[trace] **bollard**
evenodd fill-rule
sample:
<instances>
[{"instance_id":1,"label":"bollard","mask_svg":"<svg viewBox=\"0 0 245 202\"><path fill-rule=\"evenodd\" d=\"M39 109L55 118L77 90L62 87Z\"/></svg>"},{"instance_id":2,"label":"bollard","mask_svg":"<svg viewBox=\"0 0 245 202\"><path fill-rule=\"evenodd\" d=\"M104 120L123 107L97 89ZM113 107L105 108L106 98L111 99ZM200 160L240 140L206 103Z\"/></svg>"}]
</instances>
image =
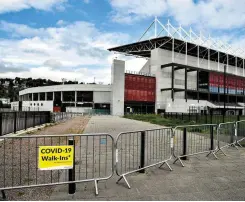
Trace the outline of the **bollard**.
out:
<instances>
[{"instance_id":1,"label":"bollard","mask_svg":"<svg viewBox=\"0 0 245 202\"><path fill-rule=\"evenodd\" d=\"M140 168L143 168L145 165L145 131L142 131L141 134L141 145L140 160ZM143 169L138 172L142 173L145 173L145 169Z\"/></svg>"},{"instance_id":2,"label":"bollard","mask_svg":"<svg viewBox=\"0 0 245 202\"><path fill-rule=\"evenodd\" d=\"M230 136L230 143L233 143L234 141L234 136L232 135L234 135L233 131L236 133L236 128L235 123L232 127L232 129L230 132L229 130ZM233 129L234 129L235 130L233 130Z\"/></svg>"},{"instance_id":3,"label":"bollard","mask_svg":"<svg viewBox=\"0 0 245 202\"><path fill-rule=\"evenodd\" d=\"M17 129L16 130L17 126L17 112L14 112L14 133L16 133Z\"/></svg>"},{"instance_id":4,"label":"bollard","mask_svg":"<svg viewBox=\"0 0 245 202\"><path fill-rule=\"evenodd\" d=\"M24 112L24 118L25 122L24 120L25 126L25 130L27 130L27 112Z\"/></svg>"},{"instance_id":5,"label":"bollard","mask_svg":"<svg viewBox=\"0 0 245 202\"><path fill-rule=\"evenodd\" d=\"M213 126L210 126L210 142L211 146L210 150L214 150L214 133Z\"/></svg>"},{"instance_id":6,"label":"bollard","mask_svg":"<svg viewBox=\"0 0 245 202\"><path fill-rule=\"evenodd\" d=\"M33 127L35 127L35 111L33 111Z\"/></svg>"},{"instance_id":7,"label":"bollard","mask_svg":"<svg viewBox=\"0 0 245 202\"><path fill-rule=\"evenodd\" d=\"M184 128L183 132L183 156L185 157L180 158L183 160L187 160L187 157L185 156L184 155L187 155L187 130L188 129Z\"/></svg>"},{"instance_id":8,"label":"bollard","mask_svg":"<svg viewBox=\"0 0 245 202\"><path fill-rule=\"evenodd\" d=\"M1 190L2 196L3 201L6 201L7 198L4 190Z\"/></svg>"},{"instance_id":9,"label":"bollard","mask_svg":"<svg viewBox=\"0 0 245 202\"><path fill-rule=\"evenodd\" d=\"M42 123L42 112L39 112L39 125L43 124Z\"/></svg>"},{"instance_id":10,"label":"bollard","mask_svg":"<svg viewBox=\"0 0 245 202\"><path fill-rule=\"evenodd\" d=\"M2 123L3 118L1 117L3 117L3 113L0 112L0 136L4 135L3 134Z\"/></svg>"},{"instance_id":11,"label":"bollard","mask_svg":"<svg viewBox=\"0 0 245 202\"><path fill-rule=\"evenodd\" d=\"M69 169L69 174L68 172L69 177L68 175L69 179L67 180L71 181L75 181L75 141L74 139L69 139L69 143L67 144L72 145L74 146L74 153L73 158L74 156L73 163L73 168L71 169ZM76 184L74 183L70 183L68 186L68 193L71 194L75 194L76 188Z\"/></svg>"},{"instance_id":12,"label":"bollard","mask_svg":"<svg viewBox=\"0 0 245 202\"><path fill-rule=\"evenodd\" d=\"M205 110L205 122L207 125L208 121L207 112Z\"/></svg>"}]
</instances>

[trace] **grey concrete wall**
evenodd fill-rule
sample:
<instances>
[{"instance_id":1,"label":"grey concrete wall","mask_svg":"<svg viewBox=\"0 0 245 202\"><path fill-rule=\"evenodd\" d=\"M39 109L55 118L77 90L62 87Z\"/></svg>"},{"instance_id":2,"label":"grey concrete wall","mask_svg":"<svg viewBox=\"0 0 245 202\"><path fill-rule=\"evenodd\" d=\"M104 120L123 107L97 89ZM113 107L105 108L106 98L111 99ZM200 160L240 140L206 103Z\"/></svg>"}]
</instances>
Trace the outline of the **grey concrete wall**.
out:
<instances>
[{"instance_id":1,"label":"grey concrete wall","mask_svg":"<svg viewBox=\"0 0 245 202\"><path fill-rule=\"evenodd\" d=\"M150 74L150 58L141 69L139 72Z\"/></svg>"},{"instance_id":2,"label":"grey concrete wall","mask_svg":"<svg viewBox=\"0 0 245 202\"><path fill-rule=\"evenodd\" d=\"M218 62L210 61L203 59L199 58L199 65L198 62L198 57L188 56L186 61L186 54L173 53L175 54L173 55L172 51L165 50L161 49L155 49L151 51L150 68L149 66L150 74L156 74L156 109L166 109L167 105L171 104L167 99L171 98L171 91L166 91L161 92L161 89L167 88L171 88L171 79L172 67L167 67L161 70L161 65L166 64L173 62L181 64L185 64L190 66L199 67L204 69L208 69L223 72L224 70L224 64L219 64ZM174 87L177 88L184 89L184 70L175 70ZM197 83L196 72L188 72L187 77L187 89L197 90ZM243 75L243 69L228 65L227 68L227 72L239 75ZM181 102L185 102L184 96L184 92L177 92L173 95L178 99L181 99ZM181 111L186 111L186 109L190 107L187 102L187 106L183 106L183 110L182 108ZM168 110L172 110L169 108L168 106ZM189 103L190 105L194 103ZM202 104L207 104L206 102ZM170 106L174 106L174 104Z\"/></svg>"},{"instance_id":3,"label":"grey concrete wall","mask_svg":"<svg viewBox=\"0 0 245 202\"><path fill-rule=\"evenodd\" d=\"M112 115L124 115L124 98L125 80L125 61L117 60L113 60L112 69L112 77L111 75L112 81L112 95L111 93L112 99L111 97L112 102L111 107L111 111Z\"/></svg>"},{"instance_id":4,"label":"grey concrete wall","mask_svg":"<svg viewBox=\"0 0 245 202\"><path fill-rule=\"evenodd\" d=\"M111 92L106 92L94 91L93 94L93 99L95 103L111 103Z\"/></svg>"}]
</instances>

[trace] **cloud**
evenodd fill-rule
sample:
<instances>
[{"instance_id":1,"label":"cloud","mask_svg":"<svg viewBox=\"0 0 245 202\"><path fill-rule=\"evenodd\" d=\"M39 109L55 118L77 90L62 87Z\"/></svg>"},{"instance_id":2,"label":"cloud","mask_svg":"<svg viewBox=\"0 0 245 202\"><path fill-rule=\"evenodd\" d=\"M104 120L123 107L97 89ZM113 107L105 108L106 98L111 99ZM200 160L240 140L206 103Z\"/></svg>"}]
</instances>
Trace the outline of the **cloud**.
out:
<instances>
[{"instance_id":1,"label":"cloud","mask_svg":"<svg viewBox=\"0 0 245 202\"><path fill-rule=\"evenodd\" d=\"M26 25L10 23L1 20L0 25L0 30L4 32L8 35L9 39L0 39L0 56L5 63L10 63L15 64L15 66L28 68L28 70L25 69L17 75L22 76L41 77L43 76L55 79L66 76L70 79L72 77L77 78L77 80L89 80L93 81L93 77L100 78L102 82L109 81L108 77L110 77L110 71L112 53L111 53L105 49L129 42L129 35L118 32L103 32L96 28L94 24L82 21L75 22L70 24L62 25L57 27L39 28L34 28ZM1 76L14 76L9 72L0 75ZM43 74L39 73L44 70Z\"/></svg>"},{"instance_id":2,"label":"cloud","mask_svg":"<svg viewBox=\"0 0 245 202\"><path fill-rule=\"evenodd\" d=\"M234 1L228 0L198 0L200 1L192 0L133 0L135 1L127 0L109 0L110 3L113 9L112 17L113 21L121 23L131 23L151 17L158 16L162 16L172 18L184 26L188 26L193 25L216 30L217 29L225 29L223 30L238 28L245 26L245 9L244 11L245 4L245 0L238 0Z\"/></svg>"},{"instance_id":3,"label":"cloud","mask_svg":"<svg viewBox=\"0 0 245 202\"><path fill-rule=\"evenodd\" d=\"M90 3L90 0L83 0L85 4L86 2L86 4Z\"/></svg>"},{"instance_id":4,"label":"cloud","mask_svg":"<svg viewBox=\"0 0 245 202\"><path fill-rule=\"evenodd\" d=\"M4 73L9 72L14 73L23 71L23 68L14 66L12 63L5 62L0 60L0 73Z\"/></svg>"},{"instance_id":5,"label":"cloud","mask_svg":"<svg viewBox=\"0 0 245 202\"><path fill-rule=\"evenodd\" d=\"M16 12L21 10L33 8L39 10L50 10L54 8L59 9L60 11L63 6L63 4L68 0L1 0L0 3L0 13L12 12Z\"/></svg>"},{"instance_id":6,"label":"cloud","mask_svg":"<svg viewBox=\"0 0 245 202\"><path fill-rule=\"evenodd\" d=\"M53 69L50 67L41 66L36 68L31 68L27 71L11 72L0 73L0 76L6 78L16 78L14 77L27 78L31 77L34 78L41 78L50 79L56 81L60 81L63 79L61 78L66 78L68 80L77 80L75 81L90 83L94 81L94 77L96 78L96 82L102 82L105 84L109 84L110 82L110 68L101 68L95 71L91 69L85 68L81 68L71 71L65 70L67 71L57 69Z\"/></svg>"},{"instance_id":7,"label":"cloud","mask_svg":"<svg viewBox=\"0 0 245 202\"><path fill-rule=\"evenodd\" d=\"M56 24L56 25L61 26L67 25L69 23L63 20L59 20Z\"/></svg>"},{"instance_id":8,"label":"cloud","mask_svg":"<svg viewBox=\"0 0 245 202\"><path fill-rule=\"evenodd\" d=\"M129 24L134 22L148 17L159 16L163 15L166 11L167 7L165 0L114 0L110 0L110 2L111 6L115 9L112 15L112 17L113 21L121 23L129 23Z\"/></svg>"},{"instance_id":9,"label":"cloud","mask_svg":"<svg viewBox=\"0 0 245 202\"><path fill-rule=\"evenodd\" d=\"M61 68L62 67L62 63L59 61L54 59L50 59L46 61L45 61L43 65L46 66L53 68L57 69L55 68Z\"/></svg>"}]
</instances>

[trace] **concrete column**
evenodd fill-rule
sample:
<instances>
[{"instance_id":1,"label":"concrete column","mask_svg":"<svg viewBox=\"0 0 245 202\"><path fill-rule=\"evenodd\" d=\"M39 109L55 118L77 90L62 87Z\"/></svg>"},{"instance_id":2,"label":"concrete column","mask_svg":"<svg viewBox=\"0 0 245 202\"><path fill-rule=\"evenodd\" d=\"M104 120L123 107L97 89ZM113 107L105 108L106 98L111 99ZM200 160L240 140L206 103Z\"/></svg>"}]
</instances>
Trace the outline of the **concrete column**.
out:
<instances>
[{"instance_id":1,"label":"concrete column","mask_svg":"<svg viewBox=\"0 0 245 202\"><path fill-rule=\"evenodd\" d=\"M63 102L63 91L61 91L61 102Z\"/></svg>"},{"instance_id":2,"label":"concrete column","mask_svg":"<svg viewBox=\"0 0 245 202\"><path fill-rule=\"evenodd\" d=\"M34 94L32 92L32 100L30 101L34 101Z\"/></svg>"},{"instance_id":3,"label":"concrete column","mask_svg":"<svg viewBox=\"0 0 245 202\"><path fill-rule=\"evenodd\" d=\"M38 93L38 101L40 101L40 93Z\"/></svg>"},{"instance_id":4,"label":"concrete column","mask_svg":"<svg viewBox=\"0 0 245 202\"><path fill-rule=\"evenodd\" d=\"M172 39L172 62L174 62L175 53L174 50L174 45L175 41L173 37Z\"/></svg>"},{"instance_id":5,"label":"concrete column","mask_svg":"<svg viewBox=\"0 0 245 202\"><path fill-rule=\"evenodd\" d=\"M218 52L218 71L220 71L220 52Z\"/></svg>"},{"instance_id":6,"label":"concrete column","mask_svg":"<svg viewBox=\"0 0 245 202\"><path fill-rule=\"evenodd\" d=\"M187 67L185 67L185 99L187 103Z\"/></svg>"},{"instance_id":7,"label":"concrete column","mask_svg":"<svg viewBox=\"0 0 245 202\"><path fill-rule=\"evenodd\" d=\"M112 77L111 75L112 81L112 100L111 111L112 115L124 115L124 98L125 80L125 61L115 59L114 61L113 59L112 70Z\"/></svg>"},{"instance_id":8,"label":"concrete column","mask_svg":"<svg viewBox=\"0 0 245 202\"><path fill-rule=\"evenodd\" d=\"M172 73L171 86L171 91L172 89L171 93L172 103L174 100L174 66L172 66Z\"/></svg>"},{"instance_id":9,"label":"concrete column","mask_svg":"<svg viewBox=\"0 0 245 202\"><path fill-rule=\"evenodd\" d=\"M199 96L200 98L199 89L199 74L200 70L197 70L197 94L198 104L200 99Z\"/></svg>"},{"instance_id":10,"label":"concrete column","mask_svg":"<svg viewBox=\"0 0 245 202\"><path fill-rule=\"evenodd\" d=\"M53 102L55 98L54 91L53 93L53 100L52 98Z\"/></svg>"},{"instance_id":11,"label":"concrete column","mask_svg":"<svg viewBox=\"0 0 245 202\"><path fill-rule=\"evenodd\" d=\"M45 101L47 101L47 92L45 92Z\"/></svg>"},{"instance_id":12,"label":"concrete column","mask_svg":"<svg viewBox=\"0 0 245 202\"><path fill-rule=\"evenodd\" d=\"M75 108L77 105L77 91L75 91Z\"/></svg>"},{"instance_id":13,"label":"concrete column","mask_svg":"<svg viewBox=\"0 0 245 202\"><path fill-rule=\"evenodd\" d=\"M210 49L208 49L208 69L210 69Z\"/></svg>"}]
</instances>

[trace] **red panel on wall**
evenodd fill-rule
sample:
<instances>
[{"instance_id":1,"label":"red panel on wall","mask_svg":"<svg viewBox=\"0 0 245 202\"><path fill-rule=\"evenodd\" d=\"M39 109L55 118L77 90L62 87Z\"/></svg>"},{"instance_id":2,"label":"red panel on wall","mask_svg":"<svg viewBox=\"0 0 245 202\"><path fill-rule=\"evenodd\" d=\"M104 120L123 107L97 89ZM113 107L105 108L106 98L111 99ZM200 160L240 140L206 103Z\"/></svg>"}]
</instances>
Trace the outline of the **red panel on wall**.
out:
<instances>
[{"instance_id":1,"label":"red panel on wall","mask_svg":"<svg viewBox=\"0 0 245 202\"><path fill-rule=\"evenodd\" d=\"M53 110L53 112L61 112L61 107L55 107L54 105Z\"/></svg>"},{"instance_id":2,"label":"red panel on wall","mask_svg":"<svg viewBox=\"0 0 245 202\"><path fill-rule=\"evenodd\" d=\"M125 74L125 101L132 101L151 102L155 102L156 80L155 77L149 77L141 75L127 74Z\"/></svg>"},{"instance_id":3,"label":"red panel on wall","mask_svg":"<svg viewBox=\"0 0 245 202\"><path fill-rule=\"evenodd\" d=\"M245 80L244 78L234 77L236 76L227 75L226 78L226 88L235 89L241 89L245 88ZM209 85L211 86L215 86L223 88L224 86L224 75L219 73L214 72L210 72L209 77Z\"/></svg>"}]
</instances>

